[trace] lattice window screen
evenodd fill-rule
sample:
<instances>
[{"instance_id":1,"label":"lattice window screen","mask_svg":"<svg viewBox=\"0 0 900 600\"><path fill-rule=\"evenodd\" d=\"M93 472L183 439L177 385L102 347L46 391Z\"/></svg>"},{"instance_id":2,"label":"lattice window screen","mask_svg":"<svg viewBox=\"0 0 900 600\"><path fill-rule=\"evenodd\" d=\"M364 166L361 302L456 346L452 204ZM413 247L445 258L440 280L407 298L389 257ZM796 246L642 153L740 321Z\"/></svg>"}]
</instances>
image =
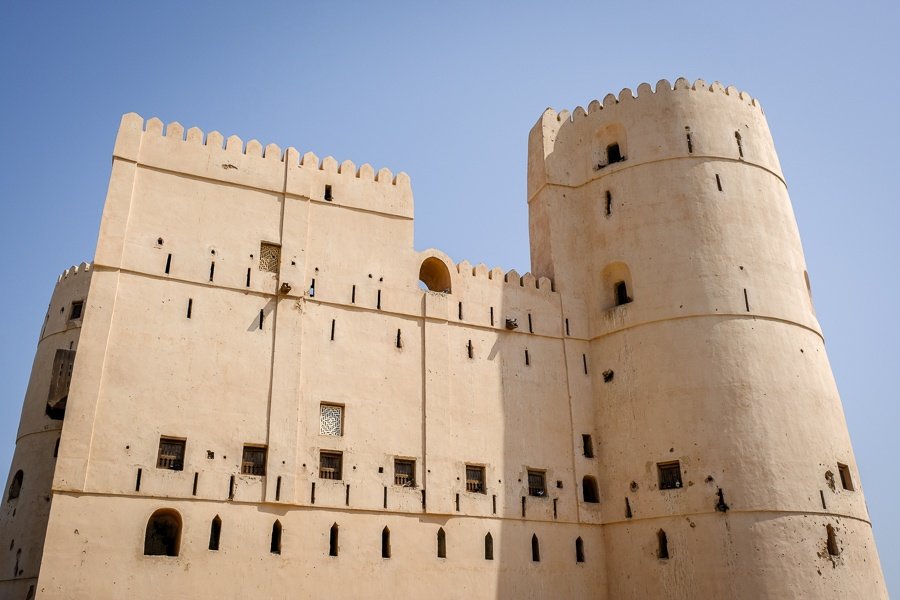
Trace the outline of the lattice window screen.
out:
<instances>
[{"instance_id":1,"label":"lattice window screen","mask_svg":"<svg viewBox=\"0 0 900 600\"><path fill-rule=\"evenodd\" d=\"M339 406L327 405L320 405L320 435L342 436L342 424L343 408Z\"/></svg>"},{"instance_id":2,"label":"lattice window screen","mask_svg":"<svg viewBox=\"0 0 900 600\"><path fill-rule=\"evenodd\" d=\"M263 271L274 273L278 273L280 262L280 246L274 244L262 242L260 248L259 269Z\"/></svg>"}]
</instances>

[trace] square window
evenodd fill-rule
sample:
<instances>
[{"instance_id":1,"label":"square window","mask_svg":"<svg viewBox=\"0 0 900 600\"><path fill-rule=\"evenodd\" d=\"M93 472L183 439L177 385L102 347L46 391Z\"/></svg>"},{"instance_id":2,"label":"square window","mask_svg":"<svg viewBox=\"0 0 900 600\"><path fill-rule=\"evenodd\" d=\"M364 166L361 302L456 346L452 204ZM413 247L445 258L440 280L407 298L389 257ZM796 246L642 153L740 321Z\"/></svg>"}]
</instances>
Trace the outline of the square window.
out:
<instances>
[{"instance_id":1,"label":"square window","mask_svg":"<svg viewBox=\"0 0 900 600\"><path fill-rule=\"evenodd\" d=\"M241 474L252 475L265 476L266 472L266 460L267 450L265 446L257 446L245 445L243 448L243 453L241 467Z\"/></svg>"},{"instance_id":2,"label":"square window","mask_svg":"<svg viewBox=\"0 0 900 600\"><path fill-rule=\"evenodd\" d=\"M260 248L259 265L260 270L277 274L279 272L280 258L280 246L276 244L264 242L261 242Z\"/></svg>"},{"instance_id":3,"label":"square window","mask_svg":"<svg viewBox=\"0 0 900 600\"><path fill-rule=\"evenodd\" d=\"M850 491L854 491L855 490L848 465L838 463L838 468L841 481L843 489Z\"/></svg>"},{"instance_id":4,"label":"square window","mask_svg":"<svg viewBox=\"0 0 900 600\"><path fill-rule=\"evenodd\" d=\"M160 437L157 465L158 468L180 471L183 470L186 440L166 437Z\"/></svg>"},{"instance_id":5,"label":"square window","mask_svg":"<svg viewBox=\"0 0 900 600\"><path fill-rule=\"evenodd\" d=\"M405 487L415 487L415 459L395 459L394 464L394 484Z\"/></svg>"},{"instance_id":6,"label":"square window","mask_svg":"<svg viewBox=\"0 0 900 600\"><path fill-rule=\"evenodd\" d=\"M320 404L320 435L335 436L342 436L343 430L343 407L336 405Z\"/></svg>"},{"instance_id":7,"label":"square window","mask_svg":"<svg viewBox=\"0 0 900 600\"><path fill-rule=\"evenodd\" d=\"M680 469L680 463L676 461L664 463L658 463L659 487L661 490L670 489L680 489L682 486L682 481Z\"/></svg>"},{"instance_id":8,"label":"square window","mask_svg":"<svg viewBox=\"0 0 900 600\"><path fill-rule=\"evenodd\" d=\"M542 497L546 497L546 488L545 473L544 471L528 470L527 474L528 478L528 492L530 496Z\"/></svg>"},{"instance_id":9,"label":"square window","mask_svg":"<svg viewBox=\"0 0 900 600\"><path fill-rule=\"evenodd\" d=\"M81 318L83 313L83 301L73 301L71 305L69 320L76 320Z\"/></svg>"},{"instance_id":10,"label":"square window","mask_svg":"<svg viewBox=\"0 0 900 600\"><path fill-rule=\"evenodd\" d=\"M326 451L320 451L319 479L342 480L342 453L333 451Z\"/></svg>"},{"instance_id":11,"label":"square window","mask_svg":"<svg viewBox=\"0 0 900 600\"><path fill-rule=\"evenodd\" d=\"M485 479L485 466L466 465L466 491L486 494Z\"/></svg>"}]
</instances>

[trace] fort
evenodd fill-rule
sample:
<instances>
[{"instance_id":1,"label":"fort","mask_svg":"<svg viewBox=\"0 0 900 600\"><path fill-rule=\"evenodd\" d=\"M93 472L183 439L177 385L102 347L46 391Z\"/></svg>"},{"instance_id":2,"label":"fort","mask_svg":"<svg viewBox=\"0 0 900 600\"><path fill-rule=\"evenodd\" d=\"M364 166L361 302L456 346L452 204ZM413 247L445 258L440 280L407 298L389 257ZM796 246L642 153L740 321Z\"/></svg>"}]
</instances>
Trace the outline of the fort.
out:
<instances>
[{"instance_id":1,"label":"fort","mask_svg":"<svg viewBox=\"0 0 900 600\"><path fill-rule=\"evenodd\" d=\"M333 159L128 114L120 122L94 261L64 271L56 286L39 339L0 515L0 597L13 599L198 598L562 598L627 599L888 598L856 464L815 311L798 230L765 115L756 100L732 87L680 80L620 92L570 112L546 110L528 135L530 274L453 261L439 250L414 250L412 185L407 175Z\"/></svg>"}]
</instances>

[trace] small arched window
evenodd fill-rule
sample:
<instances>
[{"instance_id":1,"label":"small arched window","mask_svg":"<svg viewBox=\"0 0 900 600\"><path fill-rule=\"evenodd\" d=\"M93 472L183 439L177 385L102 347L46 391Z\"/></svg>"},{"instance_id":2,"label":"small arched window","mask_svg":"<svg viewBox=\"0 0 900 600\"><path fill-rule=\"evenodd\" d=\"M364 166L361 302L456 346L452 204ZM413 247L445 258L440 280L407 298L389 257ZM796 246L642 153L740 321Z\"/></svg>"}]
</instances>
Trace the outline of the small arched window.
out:
<instances>
[{"instance_id":1,"label":"small arched window","mask_svg":"<svg viewBox=\"0 0 900 600\"><path fill-rule=\"evenodd\" d=\"M23 483L24 474L22 470L18 470L15 474L10 484L7 501L8 502L18 498L21 492L21 488Z\"/></svg>"},{"instance_id":2,"label":"small arched window","mask_svg":"<svg viewBox=\"0 0 900 600\"><path fill-rule=\"evenodd\" d=\"M445 532L443 528L439 528L437 535L437 558L446 558L446 536Z\"/></svg>"},{"instance_id":3,"label":"small arched window","mask_svg":"<svg viewBox=\"0 0 900 600\"><path fill-rule=\"evenodd\" d=\"M660 529L657 533L658 541L658 550L657 554L659 559L669 559L669 553L667 536L664 530Z\"/></svg>"},{"instance_id":4,"label":"small arched window","mask_svg":"<svg viewBox=\"0 0 900 600\"><path fill-rule=\"evenodd\" d=\"M575 542L576 556L576 563L585 563L584 546L583 541L581 537L578 537Z\"/></svg>"},{"instance_id":5,"label":"small arched window","mask_svg":"<svg viewBox=\"0 0 900 600\"><path fill-rule=\"evenodd\" d=\"M207 549L217 551L219 548L222 520L217 514L211 522L209 545Z\"/></svg>"},{"instance_id":6,"label":"small arched window","mask_svg":"<svg viewBox=\"0 0 900 600\"><path fill-rule=\"evenodd\" d=\"M484 550L485 560L493 560L494 556L493 547L493 540L492 535L489 531L485 536L484 543Z\"/></svg>"},{"instance_id":7,"label":"small arched window","mask_svg":"<svg viewBox=\"0 0 900 600\"><path fill-rule=\"evenodd\" d=\"M381 552L382 558L388 559L391 558L391 546L390 531L388 527L384 527L381 538Z\"/></svg>"},{"instance_id":8,"label":"small arched window","mask_svg":"<svg viewBox=\"0 0 900 600\"><path fill-rule=\"evenodd\" d=\"M144 555L174 557L179 555L182 524L181 517L177 511L170 509L160 509L153 513L148 521L145 532Z\"/></svg>"},{"instance_id":9,"label":"small arched window","mask_svg":"<svg viewBox=\"0 0 900 600\"><path fill-rule=\"evenodd\" d=\"M540 562L540 550L538 537L534 533L531 540L532 560L534 562Z\"/></svg>"},{"instance_id":10,"label":"small arched window","mask_svg":"<svg viewBox=\"0 0 900 600\"><path fill-rule=\"evenodd\" d=\"M584 476L582 488L584 502L589 503L599 503L599 491L597 482L595 478L591 476Z\"/></svg>"},{"instance_id":11,"label":"small arched window","mask_svg":"<svg viewBox=\"0 0 900 600\"><path fill-rule=\"evenodd\" d=\"M339 528L335 522L330 528L329 539L329 556L335 557L338 556Z\"/></svg>"},{"instance_id":12,"label":"small arched window","mask_svg":"<svg viewBox=\"0 0 900 600\"><path fill-rule=\"evenodd\" d=\"M618 306L626 304L632 301L628 294L627 285L625 281L620 281L615 283L614 287L615 305Z\"/></svg>"},{"instance_id":13,"label":"small arched window","mask_svg":"<svg viewBox=\"0 0 900 600\"><path fill-rule=\"evenodd\" d=\"M273 525L271 539L270 552L274 554L281 554L282 544L282 526L279 520L276 520Z\"/></svg>"}]
</instances>

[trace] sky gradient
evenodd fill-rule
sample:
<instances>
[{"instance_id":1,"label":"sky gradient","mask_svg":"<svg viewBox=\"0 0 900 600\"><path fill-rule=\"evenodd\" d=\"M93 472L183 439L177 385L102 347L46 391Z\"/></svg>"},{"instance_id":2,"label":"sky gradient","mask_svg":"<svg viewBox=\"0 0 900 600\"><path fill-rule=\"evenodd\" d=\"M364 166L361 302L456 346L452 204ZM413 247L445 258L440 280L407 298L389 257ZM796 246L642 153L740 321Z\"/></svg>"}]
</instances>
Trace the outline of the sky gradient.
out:
<instances>
[{"instance_id":1,"label":"sky gradient","mask_svg":"<svg viewBox=\"0 0 900 600\"><path fill-rule=\"evenodd\" d=\"M67 266L92 259L109 173L112 147L121 113L130 112L280 145L409 173L416 201L416 249L439 248L455 259L526 272L529 268L525 175L527 133L547 106L570 109L626 87L682 76L732 84L759 99L767 115L800 227L818 316L839 387L889 589L900 596L900 518L897 512L900 408L894 398L900 330L892 309L899 294L896 262L900 247L897 186L892 185L900 127L899 4L890 2L816 3L814 9L799 3L648 2L488 3L333 3L267 2L40 3L11 0L0 4L0 126L0 189L3 204L0 243L7 259L0 308L7 319L0 333L0 469L5 480L38 334L56 278Z\"/></svg>"}]
</instances>

